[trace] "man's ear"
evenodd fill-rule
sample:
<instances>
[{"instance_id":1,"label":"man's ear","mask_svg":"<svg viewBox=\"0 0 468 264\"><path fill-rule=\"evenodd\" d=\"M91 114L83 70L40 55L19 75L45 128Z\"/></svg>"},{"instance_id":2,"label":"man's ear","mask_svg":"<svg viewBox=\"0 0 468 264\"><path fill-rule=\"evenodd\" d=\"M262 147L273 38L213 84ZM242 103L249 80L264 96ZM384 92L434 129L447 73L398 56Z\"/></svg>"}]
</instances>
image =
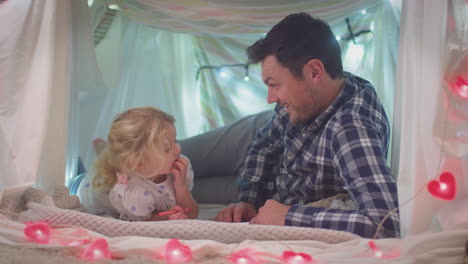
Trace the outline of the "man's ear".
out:
<instances>
[{"instance_id":1,"label":"man's ear","mask_svg":"<svg viewBox=\"0 0 468 264\"><path fill-rule=\"evenodd\" d=\"M324 66L321 60L317 59L310 59L304 66L303 70L303 74L306 80L308 80L316 84L320 82L324 76L325 70Z\"/></svg>"}]
</instances>

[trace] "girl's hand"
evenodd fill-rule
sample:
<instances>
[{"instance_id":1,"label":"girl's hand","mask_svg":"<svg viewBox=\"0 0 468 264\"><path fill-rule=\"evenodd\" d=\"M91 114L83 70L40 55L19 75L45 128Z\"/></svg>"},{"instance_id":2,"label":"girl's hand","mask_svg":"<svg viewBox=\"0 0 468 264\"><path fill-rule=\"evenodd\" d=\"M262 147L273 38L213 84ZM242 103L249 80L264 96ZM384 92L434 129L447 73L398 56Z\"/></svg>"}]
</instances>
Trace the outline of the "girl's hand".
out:
<instances>
[{"instance_id":1,"label":"girl's hand","mask_svg":"<svg viewBox=\"0 0 468 264\"><path fill-rule=\"evenodd\" d=\"M188 188L186 177L187 179L188 160L182 157L179 157L174 163L174 165L171 171L174 177L174 188Z\"/></svg>"},{"instance_id":2,"label":"girl's hand","mask_svg":"<svg viewBox=\"0 0 468 264\"><path fill-rule=\"evenodd\" d=\"M169 220L184 220L188 219L188 218L184 211L183 212L183 208L177 205L176 205L169 210L180 210L180 212L179 213L175 213L168 216L169 218Z\"/></svg>"}]
</instances>

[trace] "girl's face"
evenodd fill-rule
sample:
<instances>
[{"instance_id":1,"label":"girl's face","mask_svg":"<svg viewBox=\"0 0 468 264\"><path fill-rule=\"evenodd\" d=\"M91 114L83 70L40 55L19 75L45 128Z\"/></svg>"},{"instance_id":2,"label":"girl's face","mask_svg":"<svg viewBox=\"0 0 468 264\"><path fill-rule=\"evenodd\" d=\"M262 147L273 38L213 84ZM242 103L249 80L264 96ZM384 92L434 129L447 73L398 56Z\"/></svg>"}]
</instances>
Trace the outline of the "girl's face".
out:
<instances>
[{"instance_id":1,"label":"girl's face","mask_svg":"<svg viewBox=\"0 0 468 264\"><path fill-rule=\"evenodd\" d=\"M166 126L165 137L168 142L162 142L163 152L162 159L160 153L152 153L145 159L144 163L141 167L140 173L141 172L145 178L152 178L156 176L170 173L174 166L174 162L180 157L181 152L181 148L179 144L176 139L176 130L175 125L169 124Z\"/></svg>"}]
</instances>

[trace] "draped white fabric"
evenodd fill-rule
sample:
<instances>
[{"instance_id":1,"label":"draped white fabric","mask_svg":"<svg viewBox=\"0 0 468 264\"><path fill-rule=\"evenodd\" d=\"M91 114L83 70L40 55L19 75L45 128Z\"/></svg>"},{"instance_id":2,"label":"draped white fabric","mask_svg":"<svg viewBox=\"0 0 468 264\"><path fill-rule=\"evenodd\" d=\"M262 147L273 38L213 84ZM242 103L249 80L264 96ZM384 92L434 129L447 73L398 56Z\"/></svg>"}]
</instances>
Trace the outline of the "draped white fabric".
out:
<instances>
[{"instance_id":1,"label":"draped white fabric","mask_svg":"<svg viewBox=\"0 0 468 264\"><path fill-rule=\"evenodd\" d=\"M48 188L63 185L64 180L67 134L67 122L68 116L70 72L69 61L70 33L71 35L70 4L66 1L3 1L0 6L0 75L0 188L4 195L15 194L20 194L23 189L34 184Z\"/></svg>"},{"instance_id":2,"label":"draped white fabric","mask_svg":"<svg viewBox=\"0 0 468 264\"><path fill-rule=\"evenodd\" d=\"M93 111L100 116L98 123L93 119L82 122L80 141L80 154L85 161L86 168L90 166L94 156L90 143L95 137L106 137L110 121L118 111L130 106L145 104L154 105L172 113L177 118L178 138L185 138L232 122L246 115L256 113L274 107L266 103L266 88L260 78L260 65L250 65L249 70L250 81L244 81L245 71L243 67L228 68L229 76L221 79L215 70L201 70L196 81L196 68L201 66L246 63L245 49L260 37L260 34L247 34L233 38L231 32L226 32L227 36L214 32L207 36L172 33L156 29L160 24L150 26L137 23L137 13L130 13L119 4L124 10L115 19L106 37L96 48L98 62L104 79L109 88L107 98L112 104L106 103L101 111L99 105L80 102L88 105L83 111ZM343 52L345 70L351 71L368 79L374 83L391 121L393 109L394 72L397 54L399 17L394 14L394 9L389 1L357 1L358 5L350 5L341 1L334 2L321 2L317 10L308 10L312 13L327 18L337 36L347 37L349 34L343 13L349 12L350 24L355 33L371 28L372 32L355 37L356 45L351 41L340 40ZM262 25L266 30L279 21L281 17L267 23L263 20L246 22L246 27L252 24ZM185 12L171 12L172 22L178 15L181 20L188 19ZM193 29L195 34L203 33L197 24L194 20ZM285 9L294 12L301 11L294 4ZM216 17L219 23L225 23L230 18ZM175 59L163 60L160 50L164 50L163 54ZM175 38L180 39L179 46L172 44ZM361 9L367 7L367 15L361 14ZM160 96L151 96L157 89ZM176 95L170 102L167 95ZM138 78L138 82L132 81L127 78ZM330 8L330 6L343 8L338 10ZM183 70L177 65L186 65ZM205 5L198 2L192 5ZM175 94L175 89L182 93Z\"/></svg>"},{"instance_id":3,"label":"draped white fabric","mask_svg":"<svg viewBox=\"0 0 468 264\"><path fill-rule=\"evenodd\" d=\"M265 33L276 23L290 13L299 12L306 12L319 17L327 21L331 24L336 24L349 15L382 3L386 0L291 0L287 1L281 0L259 0L255 1L209 0L198 1L188 0L174 0L170 1L162 0L121 0L117 1L111 0L95 0L95 5L117 4L124 15L141 24L149 25L166 30L198 35L217 36L240 36Z\"/></svg>"},{"instance_id":4,"label":"draped white fabric","mask_svg":"<svg viewBox=\"0 0 468 264\"><path fill-rule=\"evenodd\" d=\"M116 114L130 107L145 106L151 105L156 106L175 116L177 120L176 125L178 136L184 138L189 130L186 126L198 121L193 114L199 112L197 102L194 78L195 72L192 36L164 31L132 22L127 18L118 16L113 24L117 25L111 29L109 38L105 39L97 49L98 58L101 62L101 68L106 84L100 82L101 87L97 97L95 91L79 84L74 84L81 94L80 101L80 111L88 113L81 114L80 133L81 155L87 168L92 165L95 155L90 142L97 137L106 138L112 120ZM87 89L83 94L82 89Z\"/></svg>"},{"instance_id":5,"label":"draped white fabric","mask_svg":"<svg viewBox=\"0 0 468 264\"><path fill-rule=\"evenodd\" d=\"M458 64L467 53L468 41L468 4L464 0L449 1L427 0L405 1L402 10L399 57L396 89L395 94L395 120L394 161L393 168L399 177L398 182L399 198L401 209L402 231L403 235L426 232L432 230L456 228L456 225L468 219L467 200L468 190L467 186L468 172L466 150L468 149L467 141L456 140L456 132L447 128L454 126L454 121L450 119L446 107L456 103L456 95L449 94L444 78L452 74L454 70L452 66ZM458 193L455 201L441 201L430 195L426 188L427 182L437 179L442 171L450 171L455 175L458 182ZM466 151L456 153L443 145L455 140L456 145ZM462 102L465 119L461 121L466 124L468 119L467 101ZM468 70L464 68L465 78L468 77ZM444 96L448 101L444 107Z\"/></svg>"},{"instance_id":6,"label":"draped white fabric","mask_svg":"<svg viewBox=\"0 0 468 264\"><path fill-rule=\"evenodd\" d=\"M69 133L68 138L66 183L72 175L76 175L78 157L83 157L81 151L80 143L84 142L83 138L87 139L86 147L89 148L91 144L90 139L99 116L103 104L107 89L96 62L96 54L94 48L92 34L92 29L93 25L90 25L90 11L87 5L86 1L72 1L72 28L73 32L72 36L72 54L73 62L71 65L71 85L70 108Z\"/></svg>"}]
</instances>

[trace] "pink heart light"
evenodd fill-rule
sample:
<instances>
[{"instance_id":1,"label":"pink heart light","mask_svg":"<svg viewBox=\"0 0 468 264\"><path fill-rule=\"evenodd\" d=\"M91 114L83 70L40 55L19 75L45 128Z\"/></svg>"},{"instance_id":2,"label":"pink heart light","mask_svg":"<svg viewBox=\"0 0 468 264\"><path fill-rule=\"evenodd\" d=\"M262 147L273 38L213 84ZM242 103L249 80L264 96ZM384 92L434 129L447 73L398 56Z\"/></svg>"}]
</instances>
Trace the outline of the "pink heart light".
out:
<instances>
[{"instance_id":1,"label":"pink heart light","mask_svg":"<svg viewBox=\"0 0 468 264\"><path fill-rule=\"evenodd\" d=\"M106 240L103 238L98 238L89 245L87 247L83 248L80 254L80 259L85 259L90 261L102 259L107 259L111 257L111 253L108 248L108 244Z\"/></svg>"},{"instance_id":2,"label":"pink heart light","mask_svg":"<svg viewBox=\"0 0 468 264\"><path fill-rule=\"evenodd\" d=\"M303 253L298 253L291 251L284 251L282 257L282 259L285 263L290 264L312 264L312 258L310 255Z\"/></svg>"},{"instance_id":3,"label":"pink heart light","mask_svg":"<svg viewBox=\"0 0 468 264\"><path fill-rule=\"evenodd\" d=\"M50 240L51 232L50 228L46 222L42 221L38 221L38 222L29 223L25 223L27 226L23 229L24 233L28 240L30 240L38 244L48 244Z\"/></svg>"},{"instance_id":4,"label":"pink heart light","mask_svg":"<svg viewBox=\"0 0 468 264\"><path fill-rule=\"evenodd\" d=\"M456 182L455 178L453 174L449 172L444 172L440 175L438 180L433 180L428 183L427 188L430 194L440 199L445 200L452 200L455 198L456 192Z\"/></svg>"},{"instance_id":5,"label":"pink heart light","mask_svg":"<svg viewBox=\"0 0 468 264\"><path fill-rule=\"evenodd\" d=\"M468 99L468 81L465 77L461 76L458 76L457 79L452 86L452 89L454 93L460 96L465 99Z\"/></svg>"},{"instance_id":6,"label":"pink heart light","mask_svg":"<svg viewBox=\"0 0 468 264\"><path fill-rule=\"evenodd\" d=\"M395 249L388 253L384 253L381 249L377 247L374 241L368 241L368 244L371 250L372 250L372 254L375 258L384 259L392 259L400 257L400 251L399 249Z\"/></svg>"},{"instance_id":7,"label":"pink heart light","mask_svg":"<svg viewBox=\"0 0 468 264\"><path fill-rule=\"evenodd\" d=\"M160 254L163 259L169 264L173 264L190 262L192 259L192 253L191 249L187 246L182 244L181 242L176 239L173 239L169 240Z\"/></svg>"},{"instance_id":8,"label":"pink heart light","mask_svg":"<svg viewBox=\"0 0 468 264\"><path fill-rule=\"evenodd\" d=\"M368 244L371 249L372 250L375 257L378 258L382 258L383 254L383 252L377 247L373 241L368 241Z\"/></svg>"}]
</instances>

